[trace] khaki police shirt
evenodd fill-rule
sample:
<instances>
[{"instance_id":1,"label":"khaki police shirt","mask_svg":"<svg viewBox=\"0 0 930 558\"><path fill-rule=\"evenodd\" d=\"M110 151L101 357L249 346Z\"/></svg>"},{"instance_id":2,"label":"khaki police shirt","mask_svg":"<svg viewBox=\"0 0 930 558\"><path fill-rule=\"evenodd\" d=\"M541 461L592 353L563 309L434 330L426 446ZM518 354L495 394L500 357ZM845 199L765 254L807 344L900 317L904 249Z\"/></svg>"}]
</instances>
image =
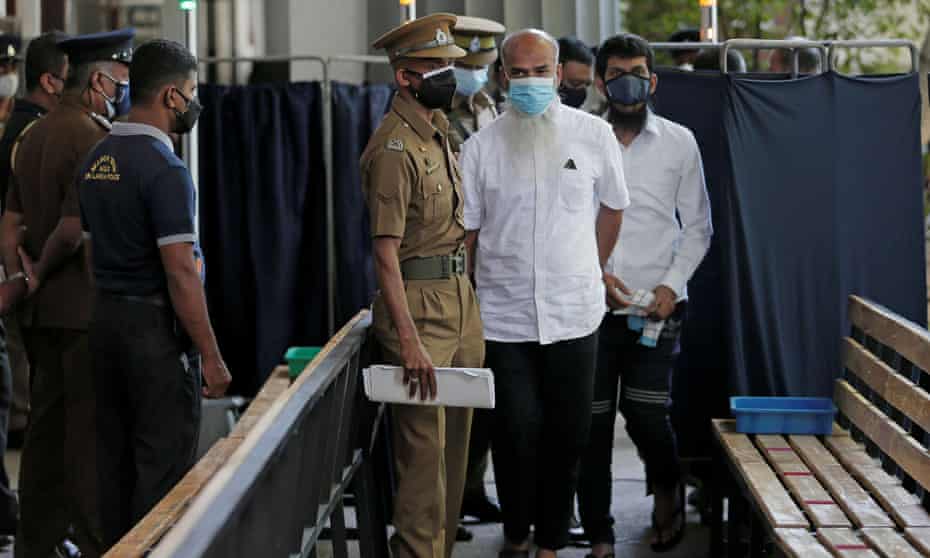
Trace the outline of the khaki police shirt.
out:
<instances>
[{"instance_id":1,"label":"khaki police shirt","mask_svg":"<svg viewBox=\"0 0 930 558\"><path fill-rule=\"evenodd\" d=\"M470 136L490 123L499 115L494 101L485 91L480 91L471 97L466 97L458 94L454 97L451 109L447 115L450 122L449 135L453 151L457 153L461 151L461 146Z\"/></svg>"},{"instance_id":2,"label":"khaki police shirt","mask_svg":"<svg viewBox=\"0 0 930 558\"><path fill-rule=\"evenodd\" d=\"M387 236L402 239L399 254L401 263L409 258L452 254L464 241L465 235L460 171L448 141L448 121L440 111L433 111L432 123L427 122L415 112L413 103L396 94L390 111L372 137L361 158L362 185L369 209L372 237Z\"/></svg>"},{"instance_id":3,"label":"khaki police shirt","mask_svg":"<svg viewBox=\"0 0 930 558\"><path fill-rule=\"evenodd\" d=\"M98 116L91 113L72 98L65 98L58 107L36 123L25 135L17 150L14 170L7 196L7 209L22 214L26 229L24 241L25 250L35 260L39 259L46 242L62 217L79 217L79 202L76 183L76 173L93 146L107 135L108 130ZM76 329L87 329L90 319L93 300L93 292L87 274L84 254L83 247L59 268L49 275L36 293L22 304L23 326Z\"/></svg>"}]
</instances>

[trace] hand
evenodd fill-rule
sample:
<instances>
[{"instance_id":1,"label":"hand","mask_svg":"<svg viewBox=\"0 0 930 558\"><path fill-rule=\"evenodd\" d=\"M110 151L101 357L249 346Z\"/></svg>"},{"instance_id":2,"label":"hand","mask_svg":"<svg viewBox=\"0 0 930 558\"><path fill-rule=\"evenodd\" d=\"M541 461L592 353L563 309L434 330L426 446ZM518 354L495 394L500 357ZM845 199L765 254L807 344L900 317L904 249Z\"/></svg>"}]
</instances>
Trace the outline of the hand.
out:
<instances>
[{"instance_id":1,"label":"hand","mask_svg":"<svg viewBox=\"0 0 930 558\"><path fill-rule=\"evenodd\" d=\"M614 310L629 307L629 302L620 297L620 292L630 297L632 293L620 279L613 275L607 272L603 272L603 279L606 289L606 296L608 307Z\"/></svg>"},{"instance_id":2,"label":"hand","mask_svg":"<svg viewBox=\"0 0 930 558\"><path fill-rule=\"evenodd\" d=\"M219 398L223 396L231 382L231 376L222 358L218 356L210 358L204 358L202 374L206 385L202 388L204 397L211 398Z\"/></svg>"},{"instance_id":3,"label":"hand","mask_svg":"<svg viewBox=\"0 0 930 558\"><path fill-rule=\"evenodd\" d=\"M650 319L658 321L663 321L673 314L676 307L677 295L672 289L664 285L660 285L654 289L655 300L651 306L647 309Z\"/></svg>"},{"instance_id":4,"label":"hand","mask_svg":"<svg viewBox=\"0 0 930 558\"><path fill-rule=\"evenodd\" d=\"M31 296L39 287L41 282L39 278L39 274L36 271L36 265L28 254L21 245L17 249L20 258L23 271L27 278L26 283L28 291L27 296Z\"/></svg>"},{"instance_id":5,"label":"hand","mask_svg":"<svg viewBox=\"0 0 930 558\"><path fill-rule=\"evenodd\" d=\"M10 312L22 297L25 288L15 282L4 282L0 284L0 315L5 315Z\"/></svg>"},{"instance_id":6,"label":"hand","mask_svg":"<svg viewBox=\"0 0 930 558\"><path fill-rule=\"evenodd\" d=\"M434 366L431 360L418 336L415 336L412 340L401 343L401 357L404 368L404 384L409 387L409 398L415 398L419 386L420 401L435 400L438 391Z\"/></svg>"}]
</instances>

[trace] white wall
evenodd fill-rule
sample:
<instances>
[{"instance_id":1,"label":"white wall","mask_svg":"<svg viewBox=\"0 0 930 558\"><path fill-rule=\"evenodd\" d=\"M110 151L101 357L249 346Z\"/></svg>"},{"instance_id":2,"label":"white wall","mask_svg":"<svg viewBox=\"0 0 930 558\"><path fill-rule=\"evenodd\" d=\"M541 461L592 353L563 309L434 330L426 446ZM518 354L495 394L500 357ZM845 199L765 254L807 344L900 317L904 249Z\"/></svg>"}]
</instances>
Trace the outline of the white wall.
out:
<instances>
[{"instance_id":1,"label":"white wall","mask_svg":"<svg viewBox=\"0 0 930 558\"><path fill-rule=\"evenodd\" d=\"M290 54L334 55L345 54L367 54L370 40L368 29L368 2L364 0L289 0L288 26L290 34ZM351 63L339 63L332 66L332 78L341 81L359 82L364 79L365 69L363 65ZM313 80L320 79L321 75L318 64L303 62L291 64L291 77L292 81ZM268 2L282 2L286 0L268 0ZM379 0L385 4L390 0Z\"/></svg>"}]
</instances>

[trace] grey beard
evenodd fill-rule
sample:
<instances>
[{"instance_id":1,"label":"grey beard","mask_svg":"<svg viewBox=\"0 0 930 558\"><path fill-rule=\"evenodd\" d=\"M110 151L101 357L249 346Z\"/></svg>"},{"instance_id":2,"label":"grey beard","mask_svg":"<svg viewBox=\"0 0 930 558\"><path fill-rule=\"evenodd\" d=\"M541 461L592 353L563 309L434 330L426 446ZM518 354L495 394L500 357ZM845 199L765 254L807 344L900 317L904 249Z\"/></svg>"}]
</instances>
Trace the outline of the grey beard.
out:
<instances>
[{"instance_id":1,"label":"grey beard","mask_svg":"<svg viewBox=\"0 0 930 558\"><path fill-rule=\"evenodd\" d=\"M618 110L611 104L608 109L608 120L615 128L622 132L630 132L635 134L639 134L645 126L648 115L648 107L644 104L640 110L633 112L626 112Z\"/></svg>"}]
</instances>

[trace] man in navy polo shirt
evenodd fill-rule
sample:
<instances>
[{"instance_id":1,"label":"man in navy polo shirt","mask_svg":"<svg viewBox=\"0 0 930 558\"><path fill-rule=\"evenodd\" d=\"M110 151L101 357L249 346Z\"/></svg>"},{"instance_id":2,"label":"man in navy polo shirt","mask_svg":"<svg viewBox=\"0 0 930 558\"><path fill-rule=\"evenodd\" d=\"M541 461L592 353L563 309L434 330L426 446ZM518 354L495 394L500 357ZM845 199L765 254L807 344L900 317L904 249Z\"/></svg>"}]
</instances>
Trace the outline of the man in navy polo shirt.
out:
<instances>
[{"instance_id":1,"label":"man in navy polo shirt","mask_svg":"<svg viewBox=\"0 0 930 558\"><path fill-rule=\"evenodd\" d=\"M132 108L127 123L115 123L111 134L91 152L79 177L81 215L92 264L97 297L90 330L97 393L99 493L105 546L113 545L162 498L193 464L200 418L200 396L222 397L231 379L219 351L208 317L203 289L195 260L195 191L186 166L174 153L168 133L190 133L201 110L195 95L197 60L179 43L156 39L137 49L130 70ZM189 360L191 345L203 356L204 388L196 368Z\"/></svg>"}]
</instances>

